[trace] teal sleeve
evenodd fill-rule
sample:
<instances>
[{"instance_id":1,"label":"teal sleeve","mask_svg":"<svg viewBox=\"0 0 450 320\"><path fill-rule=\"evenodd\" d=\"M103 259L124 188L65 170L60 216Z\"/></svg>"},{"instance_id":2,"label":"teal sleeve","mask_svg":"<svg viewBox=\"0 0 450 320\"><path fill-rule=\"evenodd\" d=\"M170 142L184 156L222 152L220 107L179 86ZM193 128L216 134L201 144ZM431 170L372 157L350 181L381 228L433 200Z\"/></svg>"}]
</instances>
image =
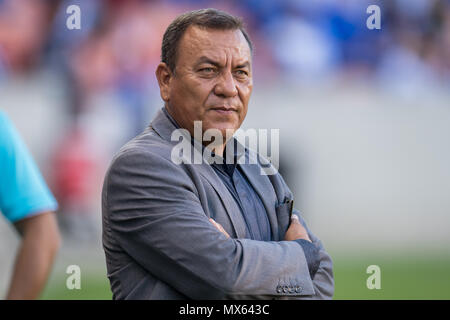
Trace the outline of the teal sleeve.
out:
<instances>
[{"instance_id":1,"label":"teal sleeve","mask_svg":"<svg viewBox=\"0 0 450 320\"><path fill-rule=\"evenodd\" d=\"M57 203L45 182L38 168L26 146L19 134L5 114L0 111L0 210L9 221L14 222L33 215L46 211L53 211L57 210Z\"/></svg>"}]
</instances>

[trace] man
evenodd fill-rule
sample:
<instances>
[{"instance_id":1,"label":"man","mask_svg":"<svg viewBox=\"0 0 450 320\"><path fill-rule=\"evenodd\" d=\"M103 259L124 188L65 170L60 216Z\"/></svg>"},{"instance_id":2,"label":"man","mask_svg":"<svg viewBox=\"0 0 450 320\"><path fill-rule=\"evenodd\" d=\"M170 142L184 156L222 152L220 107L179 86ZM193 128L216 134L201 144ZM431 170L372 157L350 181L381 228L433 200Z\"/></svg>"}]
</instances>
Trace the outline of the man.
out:
<instances>
[{"instance_id":1,"label":"man","mask_svg":"<svg viewBox=\"0 0 450 320\"><path fill-rule=\"evenodd\" d=\"M43 289L51 269L55 255L60 245L60 237L54 213L57 208L57 203L45 183L38 169L20 136L4 113L0 112L0 210L7 219L12 223L21 235L21 245L16 257L12 278L6 298L11 299L37 299Z\"/></svg>"},{"instance_id":2,"label":"man","mask_svg":"<svg viewBox=\"0 0 450 320\"><path fill-rule=\"evenodd\" d=\"M177 144L171 138L174 131L181 130L195 138L195 121L201 121L202 133L214 129L226 137L228 132L235 132L241 125L245 117L252 88L251 42L239 19L218 10L206 9L187 13L174 20L164 34L162 46L162 60L156 71L161 96L165 104L145 131L122 148L113 161L105 179L103 194L103 240L108 272L114 299L209 299L276 298L323 299L332 297L334 289L331 260L319 240L306 227L298 211L294 210L290 224L293 197L281 175L261 175L261 164L237 164L237 159L243 156L254 159L257 154L246 148L240 153L229 144L234 138L225 138L209 153L219 160L231 152L235 161L231 164L203 161L199 164L188 161L179 162L173 151ZM193 153L202 154L209 148L192 139Z\"/></svg>"}]
</instances>

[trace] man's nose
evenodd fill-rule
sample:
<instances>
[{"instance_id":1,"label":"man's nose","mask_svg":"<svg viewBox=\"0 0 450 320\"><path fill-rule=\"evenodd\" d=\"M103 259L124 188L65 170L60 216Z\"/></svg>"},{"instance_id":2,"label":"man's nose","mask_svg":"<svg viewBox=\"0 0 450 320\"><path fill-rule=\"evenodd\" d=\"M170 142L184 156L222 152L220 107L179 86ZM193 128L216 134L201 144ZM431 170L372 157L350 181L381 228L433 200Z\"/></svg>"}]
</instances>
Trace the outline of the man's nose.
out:
<instances>
[{"instance_id":1,"label":"man's nose","mask_svg":"<svg viewBox=\"0 0 450 320\"><path fill-rule=\"evenodd\" d=\"M215 94L219 96L229 97L233 97L237 95L238 93L235 80L232 75L231 72L224 72L219 78L217 83L214 89Z\"/></svg>"}]
</instances>

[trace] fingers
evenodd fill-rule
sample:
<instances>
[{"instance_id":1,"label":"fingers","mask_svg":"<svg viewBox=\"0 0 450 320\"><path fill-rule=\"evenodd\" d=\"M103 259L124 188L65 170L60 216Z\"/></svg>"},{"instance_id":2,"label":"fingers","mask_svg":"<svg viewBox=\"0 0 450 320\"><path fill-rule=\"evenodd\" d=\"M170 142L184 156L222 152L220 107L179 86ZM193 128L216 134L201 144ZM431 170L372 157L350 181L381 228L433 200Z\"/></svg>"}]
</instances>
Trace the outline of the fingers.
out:
<instances>
[{"instance_id":1,"label":"fingers","mask_svg":"<svg viewBox=\"0 0 450 320\"><path fill-rule=\"evenodd\" d=\"M230 237L228 233L226 232L222 226L223 225L221 225L211 218L209 218L209 221L221 232L229 238Z\"/></svg>"},{"instance_id":2,"label":"fingers","mask_svg":"<svg viewBox=\"0 0 450 320\"><path fill-rule=\"evenodd\" d=\"M218 224L215 222L216 221L211 218L209 218L209 220L214 226L218 227Z\"/></svg>"},{"instance_id":3,"label":"fingers","mask_svg":"<svg viewBox=\"0 0 450 320\"><path fill-rule=\"evenodd\" d=\"M300 222L298 216L294 214L292 214L291 219L291 220L293 223L297 223L300 224Z\"/></svg>"},{"instance_id":4,"label":"fingers","mask_svg":"<svg viewBox=\"0 0 450 320\"><path fill-rule=\"evenodd\" d=\"M292 214L291 219L291 223L285 235L285 240L290 240L303 239L312 242L310 239L306 229L301 223L298 216L294 214Z\"/></svg>"}]
</instances>

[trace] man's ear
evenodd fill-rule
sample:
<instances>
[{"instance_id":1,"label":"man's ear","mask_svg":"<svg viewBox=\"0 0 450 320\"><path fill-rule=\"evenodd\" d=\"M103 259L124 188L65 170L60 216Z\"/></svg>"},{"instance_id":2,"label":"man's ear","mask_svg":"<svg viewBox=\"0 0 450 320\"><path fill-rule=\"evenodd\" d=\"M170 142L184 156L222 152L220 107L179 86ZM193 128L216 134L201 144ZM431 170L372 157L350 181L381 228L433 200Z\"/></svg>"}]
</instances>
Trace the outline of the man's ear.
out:
<instances>
[{"instance_id":1,"label":"man's ear","mask_svg":"<svg viewBox=\"0 0 450 320\"><path fill-rule=\"evenodd\" d=\"M162 62L161 61L157 67L155 74L160 88L160 94L162 99L166 102L168 102L170 95L170 83L173 76L173 74L169 67L166 63Z\"/></svg>"}]
</instances>

